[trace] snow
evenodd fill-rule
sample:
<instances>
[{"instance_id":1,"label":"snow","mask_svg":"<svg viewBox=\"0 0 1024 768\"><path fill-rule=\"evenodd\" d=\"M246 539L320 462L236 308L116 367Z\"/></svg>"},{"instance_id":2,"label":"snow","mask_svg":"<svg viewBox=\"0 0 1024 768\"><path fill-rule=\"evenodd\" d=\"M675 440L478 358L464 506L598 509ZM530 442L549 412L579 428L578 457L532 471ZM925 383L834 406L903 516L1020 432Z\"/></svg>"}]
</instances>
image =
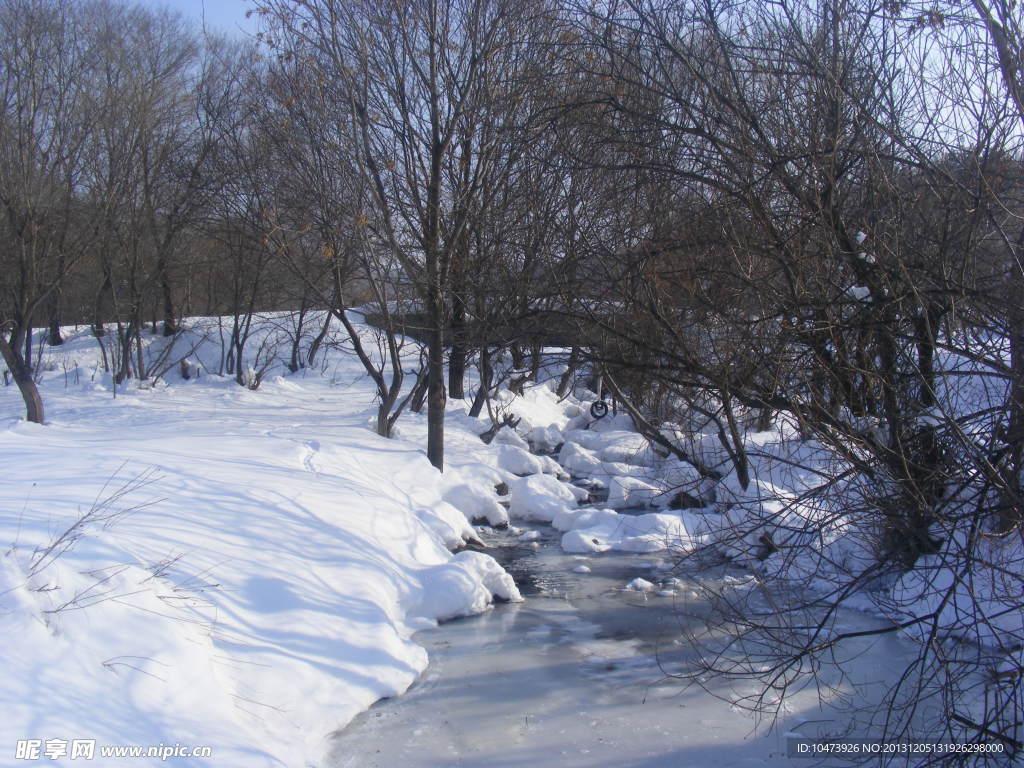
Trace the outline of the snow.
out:
<instances>
[{"instance_id":1,"label":"snow","mask_svg":"<svg viewBox=\"0 0 1024 768\"><path fill-rule=\"evenodd\" d=\"M633 477L616 476L611 478L608 485L609 492L608 506L619 509L623 508L651 506L667 489L663 486L655 485Z\"/></svg>"},{"instance_id":2,"label":"snow","mask_svg":"<svg viewBox=\"0 0 1024 768\"><path fill-rule=\"evenodd\" d=\"M561 467L553 460L548 457L535 455L518 446L503 444L496 447L496 459L499 467L517 476L524 476L545 473L557 475L562 473Z\"/></svg>"},{"instance_id":3,"label":"snow","mask_svg":"<svg viewBox=\"0 0 1024 768\"><path fill-rule=\"evenodd\" d=\"M514 430L507 428L502 428L496 434L492 442L498 445L506 445L514 447L524 451L529 451L529 443Z\"/></svg>"},{"instance_id":4,"label":"snow","mask_svg":"<svg viewBox=\"0 0 1024 768\"><path fill-rule=\"evenodd\" d=\"M441 476L423 455L425 419L412 414L400 424L409 441L382 439L368 429L374 395L354 358L335 350L325 375L309 371L284 377L271 370L259 390L248 390L219 375L212 347L192 352L186 381L176 365L157 386L114 385L100 369L95 338L68 328L66 346L46 351L51 364L41 384L49 415L45 427L24 422L16 387L0 388L0 449L5 467L0 524L0 629L5 639L5 673L0 688L0 741L10 746L20 739L91 738L99 745L211 744L217 766L317 766L327 747L327 736L379 698L403 693L427 665L427 656L412 634L446 619L485 611L493 599L520 600L513 580L488 554L449 551L477 537L467 517L508 520L494 492L494 452L454 415L449 424L451 472ZM73 541L48 557L39 554L70 529ZM104 765L146 765L145 759L104 759Z\"/></svg>"},{"instance_id":5,"label":"snow","mask_svg":"<svg viewBox=\"0 0 1024 768\"><path fill-rule=\"evenodd\" d=\"M860 510L864 489L838 480L828 501L812 493L823 476L842 478L842 461L783 419L769 432L746 432L750 482L742 486L707 423L665 424L661 434L725 475L711 482L689 463L656 452L624 412L590 420L586 400L557 397L550 382L528 386L521 397L504 390L496 397L497 416L516 415L517 427L500 429L489 446L479 439L492 422L467 416L467 403L452 401L446 419L446 473L435 472L424 456L425 414L405 414L392 441L373 435L373 392L354 359L336 349L322 371L284 375L278 365L255 392L219 375L210 348L198 348L157 382L117 387L100 370L95 340L83 332L68 331L68 344L52 351L42 385L51 420L44 428L15 419L22 406L13 387L0 389L0 448L7 472L0 531L7 547L0 559L0 629L7 641L8 672L0 689L6 739L89 736L107 744L188 743L216 745L217 766L314 766L322 758L326 737L379 698L401 694L422 674L428 658L412 634L451 618L485 612L494 600L520 600L513 579L487 554L457 549L480 542L472 524L551 523L565 552L591 556L612 551L679 555L706 547L752 573L722 580L723 589L748 592L761 583L783 583L823 594L871 569L878 556L878 526ZM843 605L901 620L934 612L937 618L910 631L970 639L998 649L1003 636L1024 635L1019 609L1020 542L994 538L979 548L955 530L941 532L946 552L920 561L913 571L845 597ZM636 578L626 590L675 597L677 584ZM976 566L969 582L944 564L962 561L968 551ZM916 422L924 428L948 423L948 414L922 412ZM540 532L511 527L521 543L537 547ZM607 503L595 508L581 486L608 491ZM65 531L71 531L70 548L40 554ZM855 285L846 293L862 301L868 290ZM582 575L592 570L582 561L568 569ZM211 333L196 320L193 338Z\"/></svg>"},{"instance_id":6,"label":"snow","mask_svg":"<svg viewBox=\"0 0 1024 768\"><path fill-rule=\"evenodd\" d=\"M610 551L613 547L596 536L590 534L586 531L582 530L572 530L564 535L561 542L562 549L566 552L571 553L598 553Z\"/></svg>"},{"instance_id":7,"label":"snow","mask_svg":"<svg viewBox=\"0 0 1024 768\"><path fill-rule=\"evenodd\" d=\"M601 461L636 465L644 467L652 465L658 458L645 438L633 431L617 430L615 432L602 432L602 447L598 454Z\"/></svg>"},{"instance_id":8,"label":"snow","mask_svg":"<svg viewBox=\"0 0 1024 768\"><path fill-rule=\"evenodd\" d=\"M527 438L534 451L542 453L551 453L559 449L564 440L561 430L552 424L547 426L540 426L532 428Z\"/></svg>"},{"instance_id":9,"label":"snow","mask_svg":"<svg viewBox=\"0 0 1024 768\"><path fill-rule=\"evenodd\" d=\"M551 389L550 382L526 388L520 397L507 390L500 390L497 398L499 405L503 406L507 412L513 414L520 419L515 430L524 436L534 434L534 430L538 428L544 431L551 427L559 431L565 428L571 417L566 414L566 406L569 401L560 401ZM554 432L546 433L553 436Z\"/></svg>"},{"instance_id":10,"label":"snow","mask_svg":"<svg viewBox=\"0 0 1024 768\"><path fill-rule=\"evenodd\" d=\"M988 647L1019 651L1005 646L1008 639L1021 637L1024 632L1024 616L1019 608L1021 590L1019 575L1015 572L1024 555L1024 543L1012 536L1002 539L994 537L975 543L973 570L967 575L950 566L959 550L966 550L965 537L961 534L950 537L941 554L922 557L916 568L902 576L892 590L893 602L890 609L898 620L933 614L936 618L907 630L925 643L936 628L943 635L973 640Z\"/></svg>"},{"instance_id":11,"label":"snow","mask_svg":"<svg viewBox=\"0 0 1024 768\"><path fill-rule=\"evenodd\" d=\"M508 511L499 502L495 494L494 486L484 482L476 481L453 485L444 491L444 500L459 510L468 519L473 522L484 520L492 527L509 523Z\"/></svg>"},{"instance_id":12,"label":"snow","mask_svg":"<svg viewBox=\"0 0 1024 768\"><path fill-rule=\"evenodd\" d=\"M412 610L413 615L421 616L429 621L437 621L480 613L486 610L494 597L509 601L522 600L512 577L490 556L478 552L462 551L447 562L421 572L419 598Z\"/></svg>"},{"instance_id":13,"label":"snow","mask_svg":"<svg viewBox=\"0 0 1024 768\"><path fill-rule=\"evenodd\" d=\"M599 471L602 463L595 451L589 450L578 442L571 442L567 440L563 444L558 456L558 461L572 476L579 477L595 474Z\"/></svg>"},{"instance_id":14,"label":"snow","mask_svg":"<svg viewBox=\"0 0 1024 768\"><path fill-rule=\"evenodd\" d=\"M577 502L587 497L586 492L549 475L538 474L520 478L514 478L508 482L510 493L510 513L513 517L523 520L549 522L565 509L573 507Z\"/></svg>"},{"instance_id":15,"label":"snow","mask_svg":"<svg viewBox=\"0 0 1024 768\"><path fill-rule=\"evenodd\" d=\"M625 590L641 592L650 592L656 590L656 585L649 581L640 577L636 577L625 586Z\"/></svg>"},{"instance_id":16,"label":"snow","mask_svg":"<svg viewBox=\"0 0 1024 768\"><path fill-rule=\"evenodd\" d=\"M702 543L702 539L691 534L687 529L683 514L650 513L642 515L619 515L614 510L600 509L581 510L575 515L561 515L555 522L555 527L567 532L563 534L562 547L567 552L601 552L613 549L630 552L689 551Z\"/></svg>"}]
</instances>

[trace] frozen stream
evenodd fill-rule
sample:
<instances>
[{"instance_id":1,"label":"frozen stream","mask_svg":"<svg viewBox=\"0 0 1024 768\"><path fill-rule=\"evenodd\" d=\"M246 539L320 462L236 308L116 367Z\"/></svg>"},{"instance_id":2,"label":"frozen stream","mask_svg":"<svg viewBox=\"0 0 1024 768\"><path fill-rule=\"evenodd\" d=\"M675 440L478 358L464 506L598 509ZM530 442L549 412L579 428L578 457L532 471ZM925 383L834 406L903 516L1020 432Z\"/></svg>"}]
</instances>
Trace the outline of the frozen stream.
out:
<instances>
[{"instance_id":1,"label":"frozen stream","mask_svg":"<svg viewBox=\"0 0 1024 768\"><path fill-rule=\"evenodd\" d=\"M688 688L665 673L690 668L695 656L681 639L682 600L689 614L699 617L701 606L683 582L672 598L627 591L622 586L638 575L655 582L669 579L671 563L662 556L613 553L584 557L562 554L558 533L540 525L537 544L520 542L511 532L496 532L486 536L493 553L517 579L526 601L518 604L500 604L484 615L452 621L416 636L429 652L431 663L421 679L402 697L381 701L337 734L330 764L336 768L362 766L650 766L790 766L784 733L838 733L851 724L847 715L819 705L816 693L808 690L793 696L787 717L770 734L764 724L755 733L752 717L696 687ZM910 653L906 641L887 634L850 648L851 660L844 670L869 698L876 697ZM844 620L867 626L873 620L851 612ZM578 575L572 569L585 563L593 572ZM796 760L796 764L815 765L815 760Z\"/></svg>"}]
</instances>

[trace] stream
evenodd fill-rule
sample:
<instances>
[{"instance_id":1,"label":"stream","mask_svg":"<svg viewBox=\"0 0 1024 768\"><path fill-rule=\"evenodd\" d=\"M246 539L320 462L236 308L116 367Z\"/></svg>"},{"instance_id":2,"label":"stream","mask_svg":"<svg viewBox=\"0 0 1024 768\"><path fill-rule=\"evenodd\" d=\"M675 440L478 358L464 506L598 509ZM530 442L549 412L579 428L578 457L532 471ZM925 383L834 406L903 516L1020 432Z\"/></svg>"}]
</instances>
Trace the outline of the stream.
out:
<instances>
[{"instance_id":1,"label":"stream","mask_svg":"<svg viewBox=\"0 0 1024 768\"><path fill-rule=\"evenodd\" d=\"M430 664L421 678L401 697L380 701L335 735L329 765L338 768L442 766L641 766L650 768L676 766L790 766L795 759L787 755L787 735L813 736L851 731L866 734L846 711L820 702L813 686L787 699L787 714L772 728L712 694L730 695L728 690L687 686L671 673L693 669L697 654L683 639L686 621L699 622L703 606L690 582L673 574L674 564L665 553L635 554L611 552L593 556L567 555L560 548L560 534L544 524L535 526L536 540L523 542L513 530L483 533L491 552L517 580L526 602L499 604L483 615L450 621L415 637L429 652ZM876 701L913 650L892 634L857 642L843 668L846 688ZM655 592L629 591L624 586L638 576L660 585ZM859 629L879 622L852 610L842 620ZM743 572L718 565L700 577L725 579ZM794 761L809 766L821 764L813 758ZM591 572L574 572L584 564Z\"/></svg>"}]
</instances>

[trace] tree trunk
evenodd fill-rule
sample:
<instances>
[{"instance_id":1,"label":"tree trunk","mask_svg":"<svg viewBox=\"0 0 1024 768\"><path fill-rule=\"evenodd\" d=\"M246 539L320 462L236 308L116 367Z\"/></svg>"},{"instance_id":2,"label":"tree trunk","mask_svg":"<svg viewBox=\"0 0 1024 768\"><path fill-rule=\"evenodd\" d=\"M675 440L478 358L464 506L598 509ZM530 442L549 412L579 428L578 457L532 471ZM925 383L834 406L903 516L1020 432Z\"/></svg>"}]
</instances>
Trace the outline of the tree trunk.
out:
<instances>
[{"instance_id":1,"label":"tree trunk","mask_svg":"<svg viewBox=\"0 0 1024 768\"><path fill-rule=\"evenodd\" d=\"M44 423L44 410L40 393L29 368L25 365L24 361L16 351L20 346L20 340L14 339L15 343L13 347L4 335L0 333L0 351L21 393L26 409L26 417L28 421L40 424Z\"/></svg>"},{"instance_id":2,"label":"tree trunk","mask_svg":"<svg viewBox=\"0 0 1024 768\"><path fill-rule=\"evenodd\" d=\"M425 373L417 380L410 398L410 410L415 413L421 413L426 400L427 391L427 387L429 376Z\"/></svg>"},{"instance_id":3,"label":"tree trunk","mask_svg":"<svg viewBox=\"0 0 1024 768\"><path fill-rule=\"evenodd\" d=\"M173 293L171 283L165 268L162 266L161 281L161 286L163 301L163 336L168 337L172 336L178 331L178 326L173 299Z\"/></svg>"},{"instance_id":4,"label":"tree trunk","mask_svg":"<svg viewBox=\"0 0 1024 768\"><path fill-rule=\"evenodd\" d=\"M292 340L290 360L288 367L291 373L295 373L302 367L302 363L300 353L300 347L302 336L302 331L307 309L306 297L304 293L300 306L296 327L295 335Z\"/></svg>"},{"instance_id":5,"label":"tree trunk","mask_svg":"<svg viewBox=\"0 0 1024 768\"><path fill-rule=\"evenodd\" d=\"M92 325L94 335L98 338L103 337L106 332L103 324L104 318L104 299L107 294L112 294L112 277L109 269L104 266L104 279L95 297L93 305L93 318Z\"/></svg>"},{"instance_id":6,"label":"tree trunk","mask_svg":"<svg viewBox=\"0 0 1024 768\"><path fill-rule=\"evenodd\" d=\"M432 465L440 471L444 469L444 420L447 396L444 381L444 316L440 293L436 289L431 291L429 306L431 325L428 338L428 413L427 417L428 433L427 456Z\"/></svg>"},{"instance_id":7,"label":"tree trunk","mask_svg":"<svg viewBox=\"0 0 1024 768\"><path fill-rule=\"evenodd\" d=\"M62 289L59 283L54 289L53 293L50 298L47 341L50 346L58 346L63 344L64 340L61 334L61 297Z\"/></svg>"},{"instance_id":8,"label":"tree trunk","mask_svg":"<svg viewBox=\"0 0 1024 768\"><path fill-rule=\"evenodd\" d=\"M465 324L466 316L464 303L457 290L453 295L451 324L452 332L452 345L449 357L448 386L450 397L460 399L465 398L464 382L467 354L465 343Z\"/></svg>"},{"instance_id":9,"label":"tree trunk","mask_svg":"<svg viewBox=\"0 0 1024 768\"><path fill-rule=\"evenodd\" d=\"M490 354L487 348L485 347L480 350L480 385L479 387L468 415L475 418L479 416L490 395L490 389L493 378L493 369L490 360Z\"/></svg>"},{"instance_id":10,"label":"tree trunk","mask_svg":"<svg viewBox=\"0 0 1024 768\"><path fill-rule=\"evenodd\" d=\"M578 364L578 348L574 346L571 350L566 369L560 378L556 393L559 398L564 398L569 394Z\"/></svg>"},{"instance_id":11,"label":"tree trunk","mask_svg":"<svg viewBox=\"0 0 1024 768\"><path fill-rule=\"evenodd\" d=\"M310 346L307 358L307 365L312 366L316 357L317 352L325 339L329 331L332 317L331 312L328 311L323 325L320 331Z\"/></svg>"},{"instance_id":12,"label":"tree trunk","mask_svg":"<svg viewBox=\"0 0 1024 768\"><path fill-rule=\"evenodd\" d=\"M538 342L534 342L531 346L531 355L530 380L535 382L539 381L540 369L542 362L543 346Z\"/></svg>"},{"instance_id":13,"label":"tree trunk","mask_svg":"<svg viewBox=\"0 0 1024 768\"><path fill-rule=\"evenodd\" d=\"M512 367L516 370L521 370L525 364L525 356L521 345L518 341L512 343L509 349L511 357Z\"/></svg>"},{"instance_id":14,"label":"tree trunk","mask_svg":"<svg viewBox=\"0 0 1024 768\"><path fill-rule=\"evenodd\" d=\"M120 384L130 377L131 373L131 361L132 357L131 342L134 333L130 322L127 329L118 321L117 333L118 345L117 343L118 355L116 366L116 372L114 378L115 384Z\"/></svg>"}]
</instances>

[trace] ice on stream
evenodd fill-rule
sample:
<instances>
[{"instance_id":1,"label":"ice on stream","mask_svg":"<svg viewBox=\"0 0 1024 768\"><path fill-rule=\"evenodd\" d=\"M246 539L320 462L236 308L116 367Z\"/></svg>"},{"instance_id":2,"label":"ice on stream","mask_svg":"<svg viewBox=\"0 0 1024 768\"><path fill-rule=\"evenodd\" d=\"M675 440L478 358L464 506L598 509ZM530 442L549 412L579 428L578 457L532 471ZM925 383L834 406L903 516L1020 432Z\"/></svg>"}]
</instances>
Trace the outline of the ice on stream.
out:
<instances>
[{"instance_id":1,"label":"ice on stream","mask_svg":"<svg viewBox=\"0 0 1024 768\"><path fill-rule=\"evenodd\" d=\"M485 535L491 552L515 578L526 602L498 605L481 616L454 620L415 637L427 648L431 661L425 676L402 697L381 701L335 737L330 766L340 768L467 766L627 766L663 767L790 766L786 739L844 728L852 722L841 706L821 705L811 688L795 694L775 730L696 686L686 687L675 675L693 669L697 655L684 638L686 629L696 627L707 609L698 584L672 572L672 560L638 553L610 553L585 561L561 551L559 532L542 528L534 541L524 542L512 530ZM894 637L859 643L844 672L863 691L878 689L907 653ZM743 574L721 567L713 579L720 588L746 584ZM852 613L844 619L855 624L869 619Z\"/></svg>"}]
</instances>

